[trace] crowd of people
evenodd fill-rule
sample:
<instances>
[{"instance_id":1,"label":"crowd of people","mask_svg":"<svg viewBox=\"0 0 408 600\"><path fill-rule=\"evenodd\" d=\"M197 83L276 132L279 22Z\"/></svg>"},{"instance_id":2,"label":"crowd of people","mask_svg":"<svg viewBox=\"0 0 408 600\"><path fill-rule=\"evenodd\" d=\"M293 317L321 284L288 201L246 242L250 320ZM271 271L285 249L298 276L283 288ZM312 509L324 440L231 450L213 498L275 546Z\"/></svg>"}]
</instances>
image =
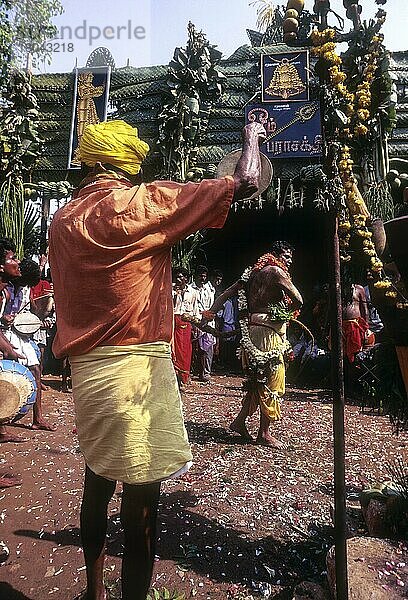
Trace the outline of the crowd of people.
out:
<instances>
[{"instance_id":1,"label":"crowd of people","mask_svg":"<svg viewBox=\"0 0 408 600\"><path fill-rule=\"evenodd\" d=\"M206 266L200 264L195 270L192 280L188 270L182 267L174 267L173 275L174 334L172 344L172 356L180 388L189 382L192 372L202 384L209 383L215 362L217 371L233 373L237 368L236 350L238 345L238 314L237 297L225 301L211 320L205 324L201 324L203 313L210 310L215 300L222 291L223 274L219 269L215 269L210 272Z\"/></svg>"}]
</instances>

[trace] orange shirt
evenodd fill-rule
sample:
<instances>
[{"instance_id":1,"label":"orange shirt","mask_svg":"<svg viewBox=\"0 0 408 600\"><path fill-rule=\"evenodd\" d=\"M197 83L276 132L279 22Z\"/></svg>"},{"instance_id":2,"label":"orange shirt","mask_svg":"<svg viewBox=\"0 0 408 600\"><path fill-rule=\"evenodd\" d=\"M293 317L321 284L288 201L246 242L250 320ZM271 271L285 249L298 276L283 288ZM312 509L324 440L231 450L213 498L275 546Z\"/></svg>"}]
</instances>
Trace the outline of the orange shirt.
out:
<instances>
[{"instance_id":1,"label":"orange shirt","mask_svg":"<svg viewBox=\"0 0 408 600\"><path fill-rule=\"evenodd\" d=\"M225 221L234 192L233 177L185 184L163 181L133 186L127 179L105 176L89 183L76 192L73 200L55 213L50 229L49 258L53 281L58 331L52 348L57 357L81 355L98 346L135 344L171 340L173 324L171 267L171 246L202 228L221 228Z\"/></svg>"}]
</instances>

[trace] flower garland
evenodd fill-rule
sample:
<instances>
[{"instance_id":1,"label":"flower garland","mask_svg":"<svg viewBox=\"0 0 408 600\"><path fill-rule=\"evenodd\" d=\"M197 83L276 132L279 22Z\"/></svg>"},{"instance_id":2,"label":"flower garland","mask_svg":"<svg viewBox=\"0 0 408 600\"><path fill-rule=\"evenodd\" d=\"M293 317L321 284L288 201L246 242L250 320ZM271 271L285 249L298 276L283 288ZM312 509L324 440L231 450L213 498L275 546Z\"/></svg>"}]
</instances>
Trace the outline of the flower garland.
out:
<instances>
[{"instance_id":1,"label":"flower garland","mask_svg":"<svg viewBox=\"0 0 408 600\"><path fill-rule=\"evenodd\" d=\"M371 88L379 63L384 36L377 32L384 22L386 13L380 8L376 15L375 33L368 47L360 83L357 85L355 93L351 92L346 85L347 75L341 70L342 62L341 57L336 53L335 30L330 27L321 32L314 29L311 33L310 38L314 46L311 51L313 55L325 61L327 65L327 82L337 93L347 118L347 124L340 134L343 139L350 140L367 136L369 130L367 123L370 117L370 110L372 101ZM374 283L374 287L384 291L386 297L395 301L401 294L393 285L391 281L383 272L383 264L377 255L371 232L367 226L367 220L370 216L361 194L358 189L356 179L353 172L354 163L351 157L350 147L345 143L341 148L337 158L337 167L343 186L344 196L348 214L343 209L339 225L339 242L342 262L351 261L351 256L347 253L352 233L360 238L362 250L367 259L371 271L378 280ZM402 302L396 302L397 309L408 309L408 303L404 297Z\"/></svg>"},{"instance_id":2,"label":"flower garland","mask_svg":"<svg viewBox=\"0 0 408 600\"><path fill-rule=\"evenodd\" d=\"M253 377L258 381L265 382L264 377L264 372L268 367L273 373L281 363L283 357L289 356L291 352L291 345L287 340L283 340L281 344L272 350L266 351L261 350L254 345L251 339L250 335L247 312L248 308L246 291L244 288L239 290L238 295L238 307L242 316L239 320L242 336L240 346L240 350L245 352L248 363L248 368L251 378ZM240 280L246 285L252 273L260 270L268 265L279 266L284 269L285 273L288 273L286 265L272 254L266 254L260 257L253 267L246 268L242 274Z\"/></svg>"},{"instance_id":3,"label":"flower garland","mask_svg":"<svg viewBox=\"0 0 408 600\"><path fill-rule=\"evenodd\" d=\"M369 131L366 123L370 116L371 98L371 87L378 66L383 38L382 33L374 35L369 46L365 63L362 74L362 80L357 86L355 93L351 92L346 85L347 76L341 69L343 59L336 53L335 30L330 27L321 32L314 30L310 36L313 46L311 53L327 62L327 82L336 91L343 106L347 119L346 126L340 134L344 139L366 136ZM370 216L361 194L358 189L356 179L353 173L353 163L349 146L344 143L337 157L337 167L343 186L345 201L349 215L342 214L339 225L339 241L342 261L350 261L351 257L347 252L352 232L362 239L362 251L366 256L371 270L376 277L380 277L383 268L383 264L377 255L371 233L365 224ZM385 11L379 10L377 14L377 30L385 20ZM391 286L391 282L383 280L387 288Z\"/></svg>"},{"instance_id":4,"label":"flower garland","mask_svg":"<svg viewBox=\"0 0 408 600\"><path fill-rule=\"evenodd\" d=\"M250 271L253 272L258 271L262 269L266 266L276 266L283 270L286 276L290 279L289 272L285 263L281 260L271 253L266 253L260 257Z\"/></svg>"},{"instance_id":5,"label":"flower garland","mask_svg":"<svg viewBox=\"0 0 408 600\"><path fill-rule=\"evenodd\" d=\"M313 30L310 35L313 46L311 54L326 62L326 81L336 92L347 119L345 126L338 136L345 140L352 140L365 137L369 132L368 122L370 118L372 101L371 90L379 64L384 36L379 31L385 20L386 12L379 8L376 15L376 21L373 25L374 33L366 53L360 82L353 93L346 85L347 75L342 70L342 58L336 53L335 30L329 27L323 31ZM347 252L352 234L361 239L361 246L371 271L378 280L374 283L374 287L384 291L386 297L395 301L401 295L404 301L395 303L398 309L408 309L408 302L385 275L383 271L383 264L377 255L371 232L367 226L367 219L371 216L358 189L356 179L353 173L353 163L349 146L344 143L337 157L337 167L342 183L346 207L340 216L339 231L339 242L342 262L350 261L351 257ZM378 4L385 4L385 0L376 0Z\"/></svg>"}]
</instances>

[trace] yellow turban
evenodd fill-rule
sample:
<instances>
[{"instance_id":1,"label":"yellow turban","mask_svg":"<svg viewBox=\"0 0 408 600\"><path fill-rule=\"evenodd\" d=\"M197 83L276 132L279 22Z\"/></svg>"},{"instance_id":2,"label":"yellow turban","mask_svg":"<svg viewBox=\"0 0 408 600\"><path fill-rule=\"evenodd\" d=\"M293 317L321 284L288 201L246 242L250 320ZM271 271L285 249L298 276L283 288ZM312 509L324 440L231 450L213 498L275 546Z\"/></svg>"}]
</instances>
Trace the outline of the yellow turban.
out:
<instances>
[{"instance_id":1,"label":"yellow turban","mask_svg":"<svg viewBox=\"0 0 408 600\"><path fill-rule=\"evenodd\" d=\"M93 166L98 162L110 164L119 168L130 174L135 175L140 171L140 166L149 151L149 145L138 137L138 130L122 120L114 120L107 122L103 122L93 125L86 126L79 145L79 154L81 162L89 166Z\"/></svg>"}]
</instances>

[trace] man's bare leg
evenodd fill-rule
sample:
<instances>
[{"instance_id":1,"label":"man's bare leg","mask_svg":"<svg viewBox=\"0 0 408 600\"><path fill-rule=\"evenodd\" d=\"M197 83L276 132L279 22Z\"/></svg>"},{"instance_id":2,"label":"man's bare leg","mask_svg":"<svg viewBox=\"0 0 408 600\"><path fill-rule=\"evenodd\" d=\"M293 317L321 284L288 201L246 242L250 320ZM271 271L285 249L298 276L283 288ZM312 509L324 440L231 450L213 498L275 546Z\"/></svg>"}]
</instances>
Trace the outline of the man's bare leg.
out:
<instances>
[{"instance_id":1,"label":"man's bare leg","mask_svg":"<svg viewBox=\"0 0 408 600\"><path fill-rule=\"evenodd\" d=\"M253 440L246 427L245 421L249 414L249 405L250 403L248 395L247 395L243 403L240 411L234 421L230 424L229 429L234 432L239 434L245 441L252 442Z\"/></svg>"},{"instance_id":2,"label":"man's bare leg","mask_svg":"<svg viewBox=\"0 0 408 600\"><path fill-rule=\"evenodd\" d=\"M107 526L107 512L108 504L115 491L116 483L99 476L86 467L84 487L80 518L81 536L85 560L87 579L87 585L86 600L105 600L105 589L103 583L103 571L105 552L105 546Z\"/></svg>"},{"instance_id":3,"label":"man's bare leg","mask_svg":"<svg viewBox=\"0 0 408 600\"><path fill-rule=\"evenodd\" d=\"M269 430L270 422L269 418L261 411L260 414L260 426L257 437L256 442L257 444L266 446L274 448L283 448L283 443L281 442L271 435Z\"/></svg>"},{"instance_id":4,"label":"man's bare leg","mask_svg":"<svg viewBox=\"0 0 408 600\"><path fill-rule=\"evenodd\" d=\"M43 345L39 345L40 353L40 366L41 386L41 391L45 391L49 390L49 386L48 386L42 381L43 373L44 360L45 348Z\"/></svg>"},{"instance_id":5,"label":"man's bare leg","mask_svg":"<svg viewBox=\"0 0 408 600\"><path fill-rule=\"evenodd\" d=\"M156 541L156 529L157 513L160 490L160 483L153 483L149 484L133 485L124 484L120 518L124 532L124 551L122 565L122 600L145 600L150 586L154 562Z\"/></svg>"},{"instance_id":6,"label":"man's bare leg","mask_svg":"<svg viewBox=\"0 0 408 600\"><path fill-rule=\"evenodd\" d=\"M68 380L70 376L70 365L68 359L69 358L64 358L62 362L62 374L61 372L62 377L61 392L65 393L69 393Z\"/></svg>"},{"instance_id":7,"label":"man's bare leg","mask_svg":"<svg viewBox=\"0 0 408 600\"><path fill-rule=\"evenodd\" d=\"M41 370L38 365L30 368L30 372L31 371L36 381L37 387L36 399L33 408L33 420L32 429L37 429L49 431L54 431L56 427L47 422L43 417L42 410L42 397L41 374Z\"/></svg>"},{"instance_id":8,"label":"man's bare leg","mask_svg":"<svg viewBox=\"0 0 408 600\"><path fill-rule=\"evenodd\" d=\"M0 443L12 442L16 443L20 443L28 441L27 438L22 437L11 434L8 430L4 425L0 425Z\"/></svg>"}]
</instances>

